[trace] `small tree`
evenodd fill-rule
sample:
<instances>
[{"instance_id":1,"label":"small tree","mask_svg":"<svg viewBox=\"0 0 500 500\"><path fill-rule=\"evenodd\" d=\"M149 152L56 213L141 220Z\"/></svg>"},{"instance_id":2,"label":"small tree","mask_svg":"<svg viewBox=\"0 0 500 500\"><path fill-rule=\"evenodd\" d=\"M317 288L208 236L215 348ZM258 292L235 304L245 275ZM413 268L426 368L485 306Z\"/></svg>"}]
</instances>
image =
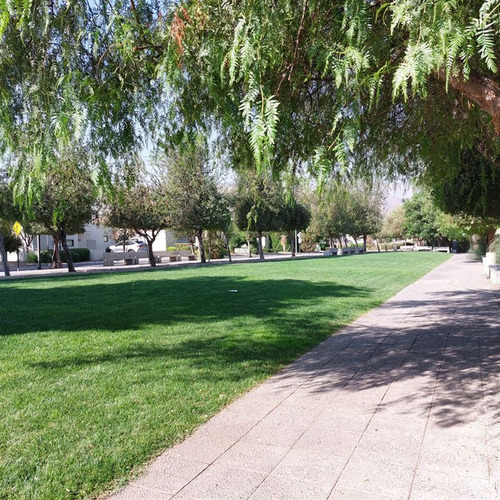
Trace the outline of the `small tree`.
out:
<instances>
[{"instance_id":1,"label":"small tree","mask_svg":"<svg viewBox=\"0 0 500 500\"><path fill-rule=\"evenodd\" d=\"M384 238L395 239L401 239L404 235L404 224L405 212L402 204L389 212L385 216L383 220L381 232L381 236Z\"/></svg>"},{"instance_id":2,"label":"small tree","mask_svg":"<svg viewBox=\"0 0 500 500\"><path fill-rule=\"evenodd\" d=\"M95 214L96 193L90 170L86 164L88 157L80 150L65 151L58 164L54 165L50 170L44 174L44 179L41 190L30 205L26 207L26 217L28 222L42 226L44 230L54 238L54 247L56 254L58 250L58 243L60 242L66 254L69 272L76 272L73 262L72 255L67 243L67 235L83 232L85 224L91 221Z\"/></svg>"},{"instance_id":3,"label":"small tree","mask_svg":"<svg viewBox=\"0 0 500 500\"><path fill-rule=\"evenodd\" d=\"M11 232L11 227L12 219L10 216L12 205L12 198L10 190L8 188L6 178L2 178L0 186L0 258L1 256L5 276L10 276L10 271L7 258L7 239Z\"/></svg>"},{"instance_id":4,"label":"small tree","mask_svg":"<svg viewBox=\"0 0 500 500\"><path fill-rule=\"evenodd\" d=\"M382 194L380 190L373 189L373 190L361 186L349 191L347 197L349 209L349 221L348 232L357 239L357 236L362 236L364 249L366 252L367 240L367 236L378 233L381 227L382 221L381 207L382 203Z\"/></svg>"},{"instance_id":5,"label":"small tree","mask_svg":"<svg viewBox=\"0 0 500 500\"><path fill-rule=\"evenodd\" d=\"M482 231L481 236L488 245L494 237L496 228L500 219L500 173L497 166L475 150L469 148L461 150L459 154L459 161L455 164L454 169L446 175L430 179L429 183L432 185L431 195L435 205L446 213L456 216L463 221L478 221L471 224Z\"/></svg>"},{"instance_id":6,"label":"small tree","mask_svg":"<svg viewBox=\"0 0 500 500\"><path fill-rule=\"evenodd\" d=\"M280 223L277 208L269 202L269 199L261 199L256 201L251 197L247 196L239 199L236 204L235 211L235 222L239 230L256 233L257 239L257 246L260 260L264 260L264 256L262 242L263 233L275 230L280 227Z\"/></svg>"},{"instance_id":7,"label":"small tree","mask_svg":"<svg viewBox=\"0 0 500 500\"><path fill-rule=\"evenodd\" d=\"M165 186L161 184L149 186L143 184L130 187L118 187L114 194L114 201L108 204L103 219L110 227L129 229L146 240L148 247L148 257L151 266L156 267L156 262L153 251L153 244L161 230L169 226L170 221Z\"/></svg>"},{"instance_id":8,"label":"small tree","mask_svg":"<svg viewBox=\"0 0 500 500\"><path fill-rule=\"evenodd\" d=\"M2 261L5 276L10 276L10 271L7 258L7 253L14 252L18 252L22 244L21 240L13 232L13 224L23 218L18 206L14 203L13 194L8 183L7 174L0 174L0 257Z\"/></svg>"},{"instance_id":9,"label":"small tree","mask_svg":"<svg viewBox=\"0 0 500 500\"><path fill-rule=\"evenodd\" d=\"M193 142L182 146L171 152L166 160L167 180L167 197L169 206L171 225L176 231L196 235L198 242L201 263L206 262L204 243L204 230L225 230L229 224L230 216L228 199L220 192L207 158L207 149L200 137Z\"/></svg>"},{"instance_id":10,"label":"small tree","mask_svg":"<svg viewBox=\"0 0 500 500\"><path fill-rule=\"evenodd\" d=\"M294 257L296 252L296 243L294 235L294 231L298 231L306 229L311 224L311 214L309 210L305 205L298 203L294 203L292 204L284 204L281 209L278 215L279 229L286 231L291 243L291 247L292 257Z\"/></svg>"},{"instance_id":11,"label":"small tree","mask_svg":"<svg viewBox=\"0 0 500 500\"><path fill-rule=\"evenodd\" d=\"M417 239L420 245L425 241L429 243L433 243L439 235L438 223L437 218L438 210L433 203L430 197L427 193L421 192L416 194L411 198L405 201L403 205L405 215L403 227L405 236L410 238Z\"/></svg>"}]
</instances>

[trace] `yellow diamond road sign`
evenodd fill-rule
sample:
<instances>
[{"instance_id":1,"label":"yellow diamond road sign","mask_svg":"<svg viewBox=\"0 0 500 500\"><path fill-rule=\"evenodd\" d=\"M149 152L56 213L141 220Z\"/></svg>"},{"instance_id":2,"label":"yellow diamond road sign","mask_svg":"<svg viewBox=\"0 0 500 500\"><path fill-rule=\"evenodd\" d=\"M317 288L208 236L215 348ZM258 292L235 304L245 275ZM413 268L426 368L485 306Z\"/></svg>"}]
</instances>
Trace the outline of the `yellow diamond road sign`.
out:
<instances>
[{"instance_id":1,"label":"yellow diamond road sign","mask_svg":"<svg viewBox=\"0 0 500 500\"><path fill-rule=\"evenodd\" d=\"M20 223L16 221L12 229L16 235L18 237L22 230L22 227Z\"/></svg>"}]
</instances>

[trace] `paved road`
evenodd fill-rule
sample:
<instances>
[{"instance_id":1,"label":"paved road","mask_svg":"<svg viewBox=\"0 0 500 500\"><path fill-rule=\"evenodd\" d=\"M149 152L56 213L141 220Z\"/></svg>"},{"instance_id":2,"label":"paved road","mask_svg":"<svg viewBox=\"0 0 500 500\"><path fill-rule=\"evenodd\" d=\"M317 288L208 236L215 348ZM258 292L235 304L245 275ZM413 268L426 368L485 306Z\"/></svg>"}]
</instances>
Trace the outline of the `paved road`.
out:
<instances>
[{"instance_id":1,"label":"paved road","mask_svg":"<svg viewBox=\"0 0 500 500\"><path fill-rule=\"evenodd\" d=\"M498 300L489 289L479 264L466 262L459 254L363 317L222 411L182 443L170 449L149 466L145 474L114 496L112 500L207 499L335 499L339 498L368 499L444 499L499 498L500 414L500 310Z\"/></svg>"}]
</instances>

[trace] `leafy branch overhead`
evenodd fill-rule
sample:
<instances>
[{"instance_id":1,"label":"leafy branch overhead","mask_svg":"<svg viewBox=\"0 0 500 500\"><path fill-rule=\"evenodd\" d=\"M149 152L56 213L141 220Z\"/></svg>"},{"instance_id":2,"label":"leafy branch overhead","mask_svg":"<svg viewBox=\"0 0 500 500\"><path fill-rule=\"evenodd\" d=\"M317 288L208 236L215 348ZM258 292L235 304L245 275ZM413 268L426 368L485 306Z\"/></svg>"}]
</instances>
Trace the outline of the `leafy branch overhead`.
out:
<instances>
[{"instance_id":1,"label":"leafy branch overhead","mask_svg":"<svg viewBox=\"0 0 500 500\"><path fill-rule=\"evenodd\" d=\"M68 2L67 0L5 3L0 19L0 147L25 175L17 177L21 193L31 199L40 188L36 182L71 142L87 145L96 165L103 171L110 162L120 167L124 157L143 148L147 138L160 143L177 143L184 133L203 133L224 145L228 159L235 167L277 171L293 165L306 165L323 180L331 173L371 175L374 169L390 176L415 174L453 164L460 149L472 146L495 164L500 166L500 80L498 69L500 38L500 9L498 0L399 0L386 3L362 0L243 0L238 2L213 0L155 1Z\"/></svg>"}]
</instances>

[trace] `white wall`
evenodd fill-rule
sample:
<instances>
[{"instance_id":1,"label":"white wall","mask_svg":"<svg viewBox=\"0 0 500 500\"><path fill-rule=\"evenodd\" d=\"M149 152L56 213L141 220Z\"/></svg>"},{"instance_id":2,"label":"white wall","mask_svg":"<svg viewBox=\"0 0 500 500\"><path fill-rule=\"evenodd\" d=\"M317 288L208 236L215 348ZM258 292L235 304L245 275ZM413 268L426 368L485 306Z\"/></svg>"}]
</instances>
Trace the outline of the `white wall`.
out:
<instances>
[{"instance_id":1,"label":"white wall","mask_svg":"<svg viewBox=\"0 0 500 500\"><path fill-rule=\"evenodd\" d=\"M87 248L90 250L90 257L92 261L102 260L106 248L110 245L114 243L110 238L110 230L107 228L91 224L85 225L85 232L81 234L77 235L77 241L74 247Z\"/></svg>"}]
</instances>

